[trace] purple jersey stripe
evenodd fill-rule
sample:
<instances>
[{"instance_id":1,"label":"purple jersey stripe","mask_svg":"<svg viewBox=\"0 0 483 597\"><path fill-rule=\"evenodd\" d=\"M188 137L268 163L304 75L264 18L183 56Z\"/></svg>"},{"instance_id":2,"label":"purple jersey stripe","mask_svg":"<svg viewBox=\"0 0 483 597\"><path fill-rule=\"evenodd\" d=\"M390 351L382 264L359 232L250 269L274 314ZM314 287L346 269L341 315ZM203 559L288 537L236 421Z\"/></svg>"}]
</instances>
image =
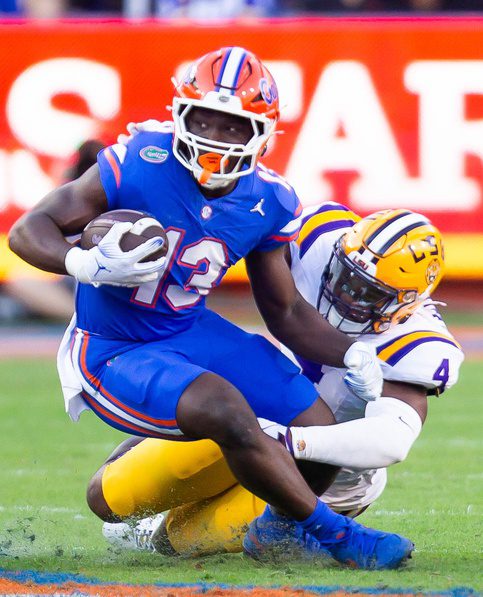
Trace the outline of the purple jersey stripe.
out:
<instances>
[{"instance_id":1,"label":"purple jersey stripe","mask_svg":"<svg viewBox=\"0 0 483 597\"><path fill-rule=\"evenodd\" d=\"M458 347L455 343L448 339L443 338L439 336L435 336L433 337L426 337L420 338L411 342L403 347L397 351L390 357L386 361L389 365L393 366L397 363L412 350L421 344L429 342L437 341L446 343ZM377 352L379 353L379 348Z\"/></svg>"},{"instance_id":2,"label":"purple jersey stripe","mask_svg":"<svg viewBox=\"0 0 483 597\"><path fill-rule=\"evenodd\" d=\"M430 330L419 330L416 332L411 332L399 335L389 340L383 344L377 347L376 351L378 355L384 350L390 346L394 344L401 339L409 336L415 333L421 333L434 334L434 331ZM459 346L455 343L454 344L455 346ZM426 308L429 307L425 305Z\"/></svg>"},{"instance_id":3,"label":"purple jersey stripe","mask_svg":"<svg viewBox=\"0 0 483 597\"><path fill-rule=\"evenodd\" d=\"M332 204L326 205L321 206L318 210L305 216L302 220L301 226L302 226L313 217L318 214L323 213L329 211L350 211L350 209L345 206L337 204Z\"/></svg>"},{"instance_id":4,"label":"purple jersey stripe","mask_svg":"<svg viewBox=\"0 0 483 597\"><path fill-rule=\"evenodd\" d=\"M326 223L321 225L317 227L301 242L300 247L300 257L303 257L320 235L329 232L349 227L352 227L356 222L352 219L348 219L346 220L338 220Z\"/></svg>"},{"instance_id":5,"label":"purple jersey stripe","mask_svg":"<svg viewBox=\"0 0 483 597\"><path fill-rule=\"evenodd\" d=\"M304 375L313 383L318 383L323 375L321 369L321 365L305 359L297 355L294 355L301 368Z\"/></svg>"},{"instance_id":6,"label":"purple jersey stripe","mask_svg":"<svg viewBox=\"0 0 483 597\"><path fill-rule=\"evenodd\" d=\"M408 335L409 334L403 334L391 339L385 343L376 348L377 355L378 354L388 347L402 338ZM421 332L429 332L429 330L418 330Z\"/></svg>"}]
</instances>

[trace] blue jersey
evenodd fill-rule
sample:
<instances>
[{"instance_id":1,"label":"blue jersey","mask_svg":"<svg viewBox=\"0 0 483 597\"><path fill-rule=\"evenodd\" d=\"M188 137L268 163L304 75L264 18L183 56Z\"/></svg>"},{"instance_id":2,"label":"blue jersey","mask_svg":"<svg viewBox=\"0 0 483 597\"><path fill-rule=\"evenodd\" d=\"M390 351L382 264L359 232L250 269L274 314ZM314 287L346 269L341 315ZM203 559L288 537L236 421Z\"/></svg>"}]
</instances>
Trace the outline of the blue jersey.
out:
<instances>
[{"instance_id":1,"label":"blue jersey","mask_svg":"<svg viewBox=\"0 0 483 597\"><path fill-rule=\"evenodd\" d=\"M297 237L300 220L301 205L294 191L284 179L262 166L249 175L241 177L232 193L219 198L208 199L201 192L190 172L177 161L172 152L172 133L168 128L166 133L139 133L126 145L114 145L103 150L98 157L101 181L107 196L109 209L134 209L150 213L164 226L169 240L168 265L161 279L132 289L104 285L97 288L80 283L77 298L77 324L80 328L105 337L149 341L162 338L190 327L196 319L210 290L218 285L229 267L253 250L269 251Z\"/></svg>"}]
</instances>

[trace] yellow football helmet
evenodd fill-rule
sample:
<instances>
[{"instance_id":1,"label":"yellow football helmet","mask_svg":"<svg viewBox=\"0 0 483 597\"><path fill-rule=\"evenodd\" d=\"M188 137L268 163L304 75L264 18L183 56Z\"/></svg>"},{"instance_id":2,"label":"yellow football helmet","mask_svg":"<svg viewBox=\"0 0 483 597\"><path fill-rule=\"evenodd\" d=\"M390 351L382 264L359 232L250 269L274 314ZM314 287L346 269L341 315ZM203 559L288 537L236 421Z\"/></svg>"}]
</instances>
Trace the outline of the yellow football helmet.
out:
<instances>
[{"instance_id":1,"label":"yellow football helmet","mask_svg":"<svg viewBox=\"0 0 483 597\"><path fill-rule=\"evenodd\" d=\"M365 217L357 223L336 242L331 258L323 276L319 298L319 309L335 327L348 334L379 333L388 329L392 325L404 322L431 293L442 279L444 268L444 254L441 235L425 216L405 209L381 211Z\"/></svg>"}]
</instances>

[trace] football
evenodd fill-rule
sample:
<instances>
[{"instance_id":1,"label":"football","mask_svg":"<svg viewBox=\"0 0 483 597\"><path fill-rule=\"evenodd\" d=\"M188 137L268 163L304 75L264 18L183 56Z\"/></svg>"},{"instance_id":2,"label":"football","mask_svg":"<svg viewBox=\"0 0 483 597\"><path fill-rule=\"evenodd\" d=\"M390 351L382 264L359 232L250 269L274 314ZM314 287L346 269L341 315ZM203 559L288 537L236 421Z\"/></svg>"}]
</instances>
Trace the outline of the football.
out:
<instances>
[{"instance_id":1,"label":"football","mask_svg":"<svg viewBox=\"0 0 483 597\"><path fill-rule=\"evenodd\" d=\"M166 255L168 248L168 240L166 234L162 225L149 214L141 211L124 209L110 211L102 214L93 219L85 228L81 236L80 245L82 249L89 249L97 245L116 222L131 222L135 224L131 230L126 233L121 237L120 244L121 249L126 252L133 249L151 238L158 236L162 237L164 241L163 245L160 249L144 258L139 262L146 262L155 260Z\"/></svg>"}]
</instances>

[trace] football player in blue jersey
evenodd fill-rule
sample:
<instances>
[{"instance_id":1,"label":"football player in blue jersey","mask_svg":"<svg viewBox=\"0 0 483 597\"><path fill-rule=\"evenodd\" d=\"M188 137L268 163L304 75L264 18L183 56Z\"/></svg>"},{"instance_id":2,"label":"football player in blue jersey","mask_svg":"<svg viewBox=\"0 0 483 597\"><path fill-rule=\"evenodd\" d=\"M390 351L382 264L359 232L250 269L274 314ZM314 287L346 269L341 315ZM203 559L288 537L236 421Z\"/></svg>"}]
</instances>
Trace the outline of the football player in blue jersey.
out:
<instances>
[{"instance_id":1,"label":"football player in blue jersey","mask_svg":"<svg viewBox=\"0 0 483 597\"><path fill-rule=\"evenodd\" d=\"M83 409L90 409L111 426L137 436L176 439L211 439L219 445L234 475L244 487L289 516L299 530L298 541L323 545L336 559L363 567L396 567L410 555L414 544L398 535L369 530L332 511L316 497L332 481L333 471L311 475L318 462L299 465L314 488L308 486L288 452L260 429L256 416L285 425L323 425L333 422L332 413L297 367L261 336L247 334L205 307L205 298L231 265L244 256L258 308L273 335L297 354L311 361L350 368L345 380L360 397L369 400L381 395L382 375L373 349L332 328L297 291L284 256L284 245L298 234L301 208L297 195L284 179L258 163L279 118L277 88L268 70L255 55L239 47L229 47L207 54L194 63L176 88L173 106L174 123L166 123L161 132L137 134L127 145L114 145L99 152L98 163L77 180L54 190L13 226L9 246L25 260L42 269L77 278L76 312L59 351L59 372L69 415L76 420ZM165 228L169 244L167 256L150 262L144 259L159 249L162 239L151 239L131 251L122 252L119 241L133 224L116 222L95 248L84 250L67 242L65 236L81 232L87 223L104 212L116 209L133 209L151 213ZM101 495L89 503L103 520L113 520L113 513ZM259 540L268 545L280 532L277 520L262 532Z\"/></svg>"}]
</instances>

